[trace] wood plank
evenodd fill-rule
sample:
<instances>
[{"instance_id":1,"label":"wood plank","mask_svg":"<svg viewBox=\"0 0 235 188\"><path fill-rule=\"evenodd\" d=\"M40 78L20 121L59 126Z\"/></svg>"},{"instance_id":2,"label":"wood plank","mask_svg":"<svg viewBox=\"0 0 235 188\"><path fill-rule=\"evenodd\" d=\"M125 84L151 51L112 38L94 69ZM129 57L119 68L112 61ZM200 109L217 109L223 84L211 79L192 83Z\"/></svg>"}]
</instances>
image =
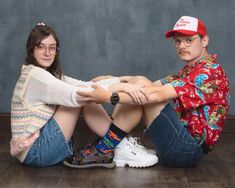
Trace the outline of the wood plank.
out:
<instances>
[{"instance_id":1,"label":"wood plank","mask_svg":"<svg viewBox=\"0 0 235 188\"><path fill-rule=\"evenodd\" d=\"M9 152L10 130L0 130L0 187L65 187L85 187L89 188L96 187L100 188L105 187L119 188L124 187L146 188L159 187L167 187L193 188L197 187L206 188L235 187L235 157L235 132L225 132L212 152L205 156L201 162L197 167L185 169L181 168L172 168L161 165L160 163L150 168L139 169L124 167L126 168L103 169L99 168L95 169L71 169L66 167L61 164L45 168L36 168L24 166L14 158L10 156ZM81 144L82 144L92 141L96 136L89 131L81 129L80 128L86 126L81 120L80 125L76 130L75 140ZM135 131L133 134L136 136L142 136L142 132ZM144 142L149 144L147 139L145 138ZM231 124L235 124L234 120Z\"/></svg>"}]
</instances>

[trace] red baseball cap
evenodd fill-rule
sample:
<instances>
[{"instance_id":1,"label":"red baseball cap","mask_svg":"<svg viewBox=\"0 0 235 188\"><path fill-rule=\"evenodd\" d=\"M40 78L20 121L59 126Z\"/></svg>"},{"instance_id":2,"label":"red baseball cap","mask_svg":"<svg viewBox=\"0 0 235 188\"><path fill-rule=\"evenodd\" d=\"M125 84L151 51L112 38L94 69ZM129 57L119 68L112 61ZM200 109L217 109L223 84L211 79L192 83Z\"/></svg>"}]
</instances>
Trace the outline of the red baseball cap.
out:
<instances>
[{"instance_id":1,"label":"red baseball cap","mask_svg":"<svg viewBox=\"0 0 235 188\"><path fill-rule=\"evenodd\" d=\"M191 36L192 35L199 34L203 36L206 35L206 27L205 25L200 19L188 16L182 16L175 24L173 29L166 32L165 35L166 38L170 38L175 33L182 33L182 34Z\"/></svg>"}]
</instances>

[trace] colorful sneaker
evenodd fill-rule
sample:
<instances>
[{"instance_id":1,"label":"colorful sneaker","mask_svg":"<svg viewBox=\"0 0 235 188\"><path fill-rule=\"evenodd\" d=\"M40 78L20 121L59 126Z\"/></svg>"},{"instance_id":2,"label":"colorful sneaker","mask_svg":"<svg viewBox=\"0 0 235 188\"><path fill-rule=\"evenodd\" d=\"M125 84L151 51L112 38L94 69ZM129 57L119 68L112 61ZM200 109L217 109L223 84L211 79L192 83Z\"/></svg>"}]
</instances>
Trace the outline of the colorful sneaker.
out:
<instances>
[{"instance_id":1,"label":"colorful sneaker","mask_svg":"<svg viewBox=\"0 0 235 188\"><path fill-rule=\"evenodd\" d=\"M127 164L129 167L140 168L149 167L154 165L158 162L158 158L156 155L149 153L147 149L143 146L138 143L137 140L139 139L130 137L128 138L124 138L122 142L116 147L114 154L114 159L113 159L117 167L125 167Z\"/></svg>"},{"instance_id":2,"label":"colorful sneaker","mask_svg":"<svg viewBox=\"0 0 235 188\"><path fill-rule=\"evenodd\" d=\"M113 168L115 167L115 163L113 161L113 152L108 153L106 154L102 154L98 152L93 144L90 144L88 145L77 153L76 156L71 157L64 160L63 163L66 166L73 168L91 168L98 167L109 168Z\"/></svg>"}]
</instances>

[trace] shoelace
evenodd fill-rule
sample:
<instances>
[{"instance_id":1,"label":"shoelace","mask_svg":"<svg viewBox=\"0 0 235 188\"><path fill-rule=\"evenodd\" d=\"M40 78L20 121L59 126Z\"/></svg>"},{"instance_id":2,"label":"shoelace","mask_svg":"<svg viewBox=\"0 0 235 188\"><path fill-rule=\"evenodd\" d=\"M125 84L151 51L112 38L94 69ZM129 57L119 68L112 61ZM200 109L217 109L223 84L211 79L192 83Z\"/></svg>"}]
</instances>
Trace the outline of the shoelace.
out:
<instances>
[{"instance_id":1,"label":"shoelace","mask_svg":"<svg viewBox=\"0 0 235 188\"><path fill-rule=\"evenodd\" d=\"M135 146L136 146L141 149L146 150L144 146L142 145L141 140L139 137L129 137L128 140Z\"/></svg>"},{"instance_id":2,"label":"shoelace","mask_svg":"<svg viewBox=\"0 0 235 188\"><path fill-rule=\"evenodd\" d=\"M138 151L142 153L142 152L145 153L155 155L156 155L158 154L154 151L156 150L150 149L148 149L142 144L141 139L140 137L132 137L130 136L127 138L129 142L129 146L130 145L134 148L138 150Z\"/></svg>"}]
</instances>

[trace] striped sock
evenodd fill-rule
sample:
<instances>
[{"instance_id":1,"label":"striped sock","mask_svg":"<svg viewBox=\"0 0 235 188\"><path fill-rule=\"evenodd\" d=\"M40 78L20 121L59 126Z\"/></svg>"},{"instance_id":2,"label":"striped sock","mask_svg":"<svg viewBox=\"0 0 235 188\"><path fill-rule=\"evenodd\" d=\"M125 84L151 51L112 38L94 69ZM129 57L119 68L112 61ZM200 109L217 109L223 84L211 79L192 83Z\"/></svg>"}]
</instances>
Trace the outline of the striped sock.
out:
<instances>
[{"instance_id":1,"label":"striped sock","mask_svg":"<svg viewBox=\"0 0 235 188\"><path fill-rule=\"evenodd\" d=\"M96 148L99 153L108 153L113 151L114 149L122 140L127 134L127 133L122 130L118 127L112 123L109 129L103 138L96 144Z\"/></svg>"}]
</instances>

